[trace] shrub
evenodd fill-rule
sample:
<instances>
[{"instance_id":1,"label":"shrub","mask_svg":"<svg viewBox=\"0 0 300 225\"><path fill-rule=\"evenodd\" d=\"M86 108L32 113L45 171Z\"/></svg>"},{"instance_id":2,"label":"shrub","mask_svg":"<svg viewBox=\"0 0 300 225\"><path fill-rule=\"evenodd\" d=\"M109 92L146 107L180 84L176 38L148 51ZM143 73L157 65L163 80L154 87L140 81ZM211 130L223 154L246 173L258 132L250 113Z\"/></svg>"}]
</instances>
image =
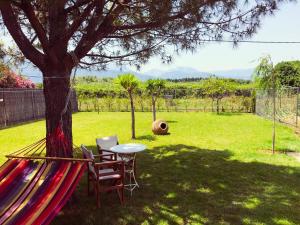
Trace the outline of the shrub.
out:
<instances>
[{"instance_id":1,"label":"shrub","mask_svg":"<svg viewBox=\"0 0 300 225\"><path fill-rule=\"evenodd\" d=\"M1 67L0 76L0 88L35 88L35 84L30 80L18 75L12 71L7 67Z\"/></svg>"}]
</instances>

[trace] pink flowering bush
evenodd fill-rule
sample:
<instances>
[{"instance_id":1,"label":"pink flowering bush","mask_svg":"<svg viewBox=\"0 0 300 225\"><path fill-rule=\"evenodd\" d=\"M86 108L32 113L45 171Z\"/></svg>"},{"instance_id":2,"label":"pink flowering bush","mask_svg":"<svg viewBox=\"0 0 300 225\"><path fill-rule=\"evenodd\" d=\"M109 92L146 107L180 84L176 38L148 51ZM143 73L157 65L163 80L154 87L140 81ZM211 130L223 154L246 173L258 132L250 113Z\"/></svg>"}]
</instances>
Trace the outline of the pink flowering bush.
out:
<instances>
[{"instance_id":1,"label":"pink flowering bush","mask_svg":"<svg viewBox=\"0 0 300 225\"><path fill-rule=\"evenodd\" d=\"M7 67L4 67L0 72L0 88L35 88L35 84L30 80L18 75L12 71Z\"/></svg>"}]
</instances>

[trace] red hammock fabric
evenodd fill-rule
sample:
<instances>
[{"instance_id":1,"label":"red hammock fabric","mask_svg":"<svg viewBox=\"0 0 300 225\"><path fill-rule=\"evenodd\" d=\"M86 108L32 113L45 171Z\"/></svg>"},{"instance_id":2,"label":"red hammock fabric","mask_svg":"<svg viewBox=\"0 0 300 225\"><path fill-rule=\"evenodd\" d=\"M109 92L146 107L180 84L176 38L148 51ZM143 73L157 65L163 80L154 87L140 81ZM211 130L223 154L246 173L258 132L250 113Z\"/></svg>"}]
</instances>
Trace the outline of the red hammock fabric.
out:
<instances>
[{"instance_id":1,"label":"red hammock fabric","mask_svg":"<svg viewBox=\"0 0 300 225\"><path fill-rule=\"evenodd\" d=\"M72 143L68 141L62 129L62 125L60 123L53 133L41 140L15 152L5 164L0 167L0 224L23 225L34 224L38 225L45 224L49 224L68 200L74 191L86 167L86 162L78 161L75 162L70 159L67 161L64 160L52 161L47 160L37 161L26 159L13 159L19 156L25 156L29 158L41 154L48 146L47 155L53 157L57 156L61 157L63 156L68 157L73 154L67 151L72 150L72 146L68 146Z\"/></svg>"},{"instance_id":2,"label":"red hammock fabric","mask_svg":"<svg viewBox=\"0 0 300 225\"><path fill-rule=\"evenodd\" d=\"M43 224L49 224L65 204L75 189L87 165L83 162L57 161L53 161L49 163L45 162L41 163L36 161L28 160L23 160L11 159L0 168L0 224L34 224L38 225Z\"/></svg>"},{"instance_id":3,"label":"red hammock fabric","mask_svg":"<svg viewBox=\"0 0 300 225\"><path fill-rule=\"evenodd\" d=\"M62 124L60 123L54 131L54 132L48 135L47 138L47 145L50 146L55 146L55 148L49 148L47 154L48 155L53 156L57 156L61 157L62 156L61 151L63 152L63 156L66 157L70 157L68 156L72 155L69 151L68 153L68 149L71 149L69 142L66 137L64 133L62 128Z\"/></svg>"}]
</instances>

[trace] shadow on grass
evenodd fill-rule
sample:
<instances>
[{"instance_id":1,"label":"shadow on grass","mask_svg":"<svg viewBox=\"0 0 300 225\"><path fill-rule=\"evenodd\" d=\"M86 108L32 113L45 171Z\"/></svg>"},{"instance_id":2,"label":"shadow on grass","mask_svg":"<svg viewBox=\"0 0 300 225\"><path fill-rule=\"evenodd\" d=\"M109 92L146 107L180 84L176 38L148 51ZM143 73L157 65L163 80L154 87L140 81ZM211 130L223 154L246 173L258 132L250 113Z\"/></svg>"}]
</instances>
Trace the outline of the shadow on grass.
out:
<instances>
[{"instance_id":1,"label":"shadow on grass","mask_svg":"<svg viewBox=\"0 0 300 225\"><path fill-rule=\"evenodd\" d=\"M167 120L166 122L171 124L172 123L178 123L178 121L172 120Z\"/></svg>"},{"instance_id":2,"label":"shadow on grass","mask_svg":"<svg viewBox=\"0 0 300 225\"><path fill-rule=\"evenodd\" d=\"M135 141L136 140L145 140L152 141L156 140L156 137L153 135L145 135L141 136L136 137Z\"/></svg>"},{"instance_id":3,"label":"shadow on grass","mask_svg":"<svg viewBox=\"0 0 300 225\"><path fill-rule=\"evenodd\" d=\"M65 207L64 211L55 219L54 224L101 224L105 225L110 224L214 224L266 224L270 225L281 224L300 224L300 170L294 167L278 166L255 162L248 163L229 159L232 153L228 150L208 150L186 145L171 145L167 146L161 146L137 155L139 189L135 190L131 198L127 193L125 206L120 206L115 193L103 194L101 200L102 206L99 210L95 206L95 196L86 197L86 179L83 179L77 191L78 203L74 205Z\"/></svg>"},{"instance_id":4,"label":"shadow on grass","mask_svg":"<svg viewBox=\"0 0 300 225\"><path fill-rule=\"evenodd\" d=\"M246 113L232 112L220 112L219 114L215 113L216 115L223 116L240 116L245 114Z\"/></svg>"}]
</instances>

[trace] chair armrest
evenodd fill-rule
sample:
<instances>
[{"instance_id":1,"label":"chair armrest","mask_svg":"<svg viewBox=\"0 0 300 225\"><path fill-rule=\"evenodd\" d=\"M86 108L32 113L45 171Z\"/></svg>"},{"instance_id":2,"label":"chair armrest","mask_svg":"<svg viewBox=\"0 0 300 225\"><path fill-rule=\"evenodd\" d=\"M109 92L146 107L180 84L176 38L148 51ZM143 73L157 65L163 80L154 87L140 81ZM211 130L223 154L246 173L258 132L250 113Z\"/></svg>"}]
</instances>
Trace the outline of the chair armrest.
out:
<instances>
[{"instance_id":1,"label":"chair armrest","mask_svg":"<svg viewBox=\"0 0 300 225\"><path fill-rule=\"evenodd\" d=\"M94 155L95 159L97 159L97 161L116 161L116 155L112 153L108 153L104 154Z\"/></svg>"},{"instance_id":2,"label":"chair armrest","mask_svg":"<svg viewBox=\"0 0 300 225\"><path fill-rule=\"evenodd\" d=\"M115 154L117 153L110 151L112 150L104 149L99 149L99 151L111 153Z\"/></svg>"},{"instance_id":3,"label":"chair armrest","mask_svg":"<svg viewBox=\"0 0 300 225\"><path fill-rule=\"evenodd\" d=\"M96 171L97 177L103 176L116 174L120 174L122 176L122 180L124 178L125 166L124 161L107 161L99 163L94 163L94 167ZM115 171L114 172L102 173L100 176L99 171L99 170L103 168L111 168Z\"/></svg>"},{"instance_id":4,"label":"chair armrest","mask_svg":"<svg viewBox=\"0 0 300 225\"><path fill-rule=\"evenodd\" d=\"M114 156L114 154L112 153L106 153L106 154L92 155L96 158L100 158L104 156Z\"/></svg>"},{"instance_id":5,"label":"chair armrest","mask_svg":"<svg viewBox=\"0 0 300 225\"><path fill-rule=\"evenodd\" d=\"M94 165L96 168L100 168L106 166L104 167L112 166L121 165L123 164L124 166L124 161L104 161L106 162L94 163Z\"/></svg>"}]
</instances>

